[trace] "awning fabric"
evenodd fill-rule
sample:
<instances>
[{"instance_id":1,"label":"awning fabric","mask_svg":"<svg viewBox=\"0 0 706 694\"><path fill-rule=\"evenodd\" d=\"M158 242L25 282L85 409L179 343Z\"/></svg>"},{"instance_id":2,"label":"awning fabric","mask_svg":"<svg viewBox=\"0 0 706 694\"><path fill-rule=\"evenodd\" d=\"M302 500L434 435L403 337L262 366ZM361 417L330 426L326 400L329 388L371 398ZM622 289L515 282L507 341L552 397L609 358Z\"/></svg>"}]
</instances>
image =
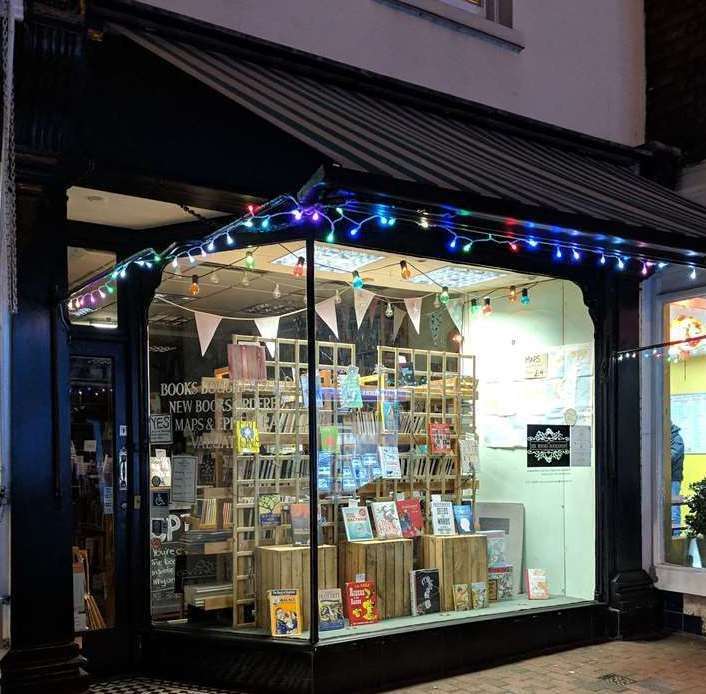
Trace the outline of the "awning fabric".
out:
<instances>
[{"instance_id":1,"label":"awning fabric","mask_svg":"<svg viewBox=\"0 0 706 694\"><path fill-rule=\"evenodd\" d=\"M466 191L491 199L508 200L528 206L591 217L599 222L615 222L702 239L706 238L706 209L614 162L465 121L307 76L152 34L114 26L117 31L244 107L345 167L458 191Z\"/></svg>"}]
</instances>

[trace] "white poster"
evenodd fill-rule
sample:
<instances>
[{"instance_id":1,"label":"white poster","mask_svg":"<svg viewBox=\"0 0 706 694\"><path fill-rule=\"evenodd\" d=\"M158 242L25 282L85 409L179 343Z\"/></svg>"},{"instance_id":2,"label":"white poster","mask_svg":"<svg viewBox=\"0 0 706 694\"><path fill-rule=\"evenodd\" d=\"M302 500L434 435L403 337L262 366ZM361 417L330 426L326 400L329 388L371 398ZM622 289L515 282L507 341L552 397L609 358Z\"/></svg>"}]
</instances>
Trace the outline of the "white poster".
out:
<instances>
[{"instance_id":1,"label":"white poster","mask_svg":"<svg viewBox=\"0 0 706 694\"><path fill-rule=\"evenodd\" d=\"M591 426L572 426L570 436L571 467L591 467L591 453L592 449Z\"/></svg>"}]
</instances>

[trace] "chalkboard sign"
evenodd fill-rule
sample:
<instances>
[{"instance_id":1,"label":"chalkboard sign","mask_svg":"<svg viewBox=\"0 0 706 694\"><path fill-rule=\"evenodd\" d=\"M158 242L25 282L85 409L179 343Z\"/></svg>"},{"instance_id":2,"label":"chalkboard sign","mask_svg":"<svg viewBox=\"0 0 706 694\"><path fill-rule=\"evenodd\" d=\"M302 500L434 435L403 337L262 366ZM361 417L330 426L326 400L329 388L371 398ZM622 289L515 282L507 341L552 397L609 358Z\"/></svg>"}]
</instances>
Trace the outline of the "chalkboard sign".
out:
<instances>
[{"instance_id":1,"label":"chalkboard sign","mask_svg":"<svg viewBox=\"0 0 706 694\"><path fill-rule=\"evenodd\" d=\"M151 580L151 600L153 616L171 614L181 615L182 607L181 597L175 593L176 584L176 570L177 558L179 551L174 544L161 542L157 539L153 539L151 545L150 560Z\"/></svg>"}]
</instances>

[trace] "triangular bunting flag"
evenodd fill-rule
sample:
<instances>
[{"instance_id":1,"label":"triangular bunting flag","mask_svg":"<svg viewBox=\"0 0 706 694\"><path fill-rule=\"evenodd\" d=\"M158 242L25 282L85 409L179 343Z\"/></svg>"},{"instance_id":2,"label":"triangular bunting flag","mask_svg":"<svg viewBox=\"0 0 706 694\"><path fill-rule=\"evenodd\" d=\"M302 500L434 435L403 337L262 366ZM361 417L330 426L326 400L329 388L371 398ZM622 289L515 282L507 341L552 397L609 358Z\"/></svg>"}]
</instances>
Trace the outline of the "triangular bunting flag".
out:
<instances>
[{"instance_id":1,"label":"triangular bunting flag","mask_svg":"<svg viewBox=\"0 0 706 694\"><path fill-rule=\"evenodd\" d=\"M367 290L366 289L354 288L354 305L357 323L357 327L360 328L366 313L375 295L374 293Z\"/></svg>"},{"instance_id":2,"label":"triangular bunting flag","mask_svg":"<svg viewBox=\"0 0 706 694\"><path fill-rule=\"evenodd\" d=\"M416 298L405 298L404 302L411 321L417 333L419 334L420 321L421 317L422 297L418 297Z\"/></svg>"},{"instance_id":3,"label":"triangular bunting flag","mask_svg":"<svg viewBox=\"0 0 706 694\"><path fill-rule=\"evenodd\" d=\"M194 314L201 351L201 355L204 356L223 317L216 315L195 311Z\"/></svg>"},{"instance_id":4,"label":"triangular bunting flag","mask_svg":"<svg viewBox=\"0 0 706 694\"><path fill-rule=\"evenodd\" d=\"M446 305L449 314L460 334L463 332L463 298L456 298L448 301Z\"/></svg>"},{"instance_id":5,"label":"triangular bunting flag","mask_svg":"<svg viewBox=\"0 0 706 694\"><path fill-rule=\"evenodd\" d=\"M339 338L336 309L336 297L332 297L315 305L316 312L319 316L334 334L337 339Z\"/></svg>"},{"instance_id":6,"label":"triangular bunting flag","mask_svg":"<svg viewBox=\"0 0 706 694\"><path fill-rule=\"evenodd\" d=\"M255 324L262 337L267 338L276 338L278 333L278 329L280 318L279 316L274 316L257 319L254 319ZM266 346L271 357L274 358L275 354L275 342L266 342Z\"/></svg>"},{"instance_id":7,"label":"triangular bunting flag","mask_svg":"<svg viewBox=\"0 0 706 694\"><path fill-rule=\"evenodd\" d=\"M392 341L394 342L398 333L402 323L406 314L404 311L395 307L393 310L393 324Z\"/></svg>"}]
</instances>

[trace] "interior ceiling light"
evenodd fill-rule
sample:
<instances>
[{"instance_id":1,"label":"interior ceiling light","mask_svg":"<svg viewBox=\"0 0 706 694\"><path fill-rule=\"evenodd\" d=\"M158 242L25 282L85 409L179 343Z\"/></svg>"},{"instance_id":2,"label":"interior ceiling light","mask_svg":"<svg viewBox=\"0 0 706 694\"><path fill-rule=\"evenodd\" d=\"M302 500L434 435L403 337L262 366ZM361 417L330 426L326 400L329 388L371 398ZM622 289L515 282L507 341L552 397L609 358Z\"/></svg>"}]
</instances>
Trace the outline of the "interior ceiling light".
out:
<instances>
[{"instance_id":1,"label":"interior ceiling light","mask_svg":"<svg viewBox=\"0 0 706 694\"><path fill-rule=\"evenodd\" d=\"M423 284L436 284L440 286L455 289L459 289L468 287L501 277L501 274L493 271L458 266L448 265L414 276L411 280L412 283Z\"/></svg>"},{"instance_id":2,"label":"interior ceiling light","mask_svg":"<svg viewBox=\"0 0 706 694\"><path fill-rule=\"evenodd\" d=\"M315 246L315 269L318 271L350 274L354 270L381 260L384 256L376 255L353 249L339 248L335 246ZM272 261L272 265L282 265L288 267L296 266L300 257L305 257L307 250L303 247Z\"/></svg>"}]
</instances>

